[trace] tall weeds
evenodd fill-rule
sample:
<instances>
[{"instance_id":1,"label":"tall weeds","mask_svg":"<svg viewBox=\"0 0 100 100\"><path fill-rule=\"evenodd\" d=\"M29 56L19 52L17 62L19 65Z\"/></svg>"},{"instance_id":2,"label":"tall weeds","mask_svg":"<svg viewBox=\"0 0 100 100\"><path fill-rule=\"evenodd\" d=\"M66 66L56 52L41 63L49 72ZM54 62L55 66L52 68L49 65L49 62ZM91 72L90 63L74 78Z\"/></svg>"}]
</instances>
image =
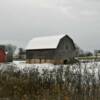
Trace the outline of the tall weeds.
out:
<instances>
[{"instance_id":1,"label":"tall weeds","mask_svg":"<svg viewBox=\"0 0 100 100\"><path fill-rule=\"evenodd\" d=\"M56 68L56 67L51 70L46 69L42 69L42 72L40 72L38 68L34 68L33 64L31 70L29 69L31 68L24 69L22 73L22 71L17 69L16 65L10 64L4 65L4 69L2 64L1 66L0 64L0 98L7 98L7 100L100 100L100 65L96 63L87 64L83 63L85 64L66 65L62 65ZM2 69L1 67L2 65Z\"/></svg>"}]
</instances>

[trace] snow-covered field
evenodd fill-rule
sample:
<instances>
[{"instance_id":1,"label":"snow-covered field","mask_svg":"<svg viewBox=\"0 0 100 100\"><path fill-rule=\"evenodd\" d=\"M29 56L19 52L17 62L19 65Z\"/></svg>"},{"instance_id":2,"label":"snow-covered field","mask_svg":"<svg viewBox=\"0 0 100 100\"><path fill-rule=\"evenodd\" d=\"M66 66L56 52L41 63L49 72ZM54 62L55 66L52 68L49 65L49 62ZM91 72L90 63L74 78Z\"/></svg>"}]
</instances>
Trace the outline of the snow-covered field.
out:
<instances>
[{"instance_id":1,"label":"snow-covered field","mask_svg":"<svg viewBox=\"0 0 100 100\"><path fill-rule=\"evenodd\" d=\"M11 63L10 63L2 64L4 63L0 64L0 70L1 70L5 69L6 70L5 68L8 68L6 67L11 65L16 69L22 71L24 69L30 70L34 68L38 68L41 72L42 69L46 69L51 70L55 68L55 69L60 67L61 66L64 68L70 66L70 70L71 68L74 72L77 68L81 68L81 72L83 68L84 70L85 67L90 70L87 71L91 72L91 70L95 69L95 72L98 72L96 71L100 69L100 62L94 62L84 63L69 65L55 65L47 63L43 64L26 64L25 61L14 61Z\"/></svg>"},{"instance_id":2,"label":"snow-covered field","mask_svg":"<svg viewBox=\"0 0 100 100\"><path fill-rule=\"evenodd\" d=\"M75 73L76 73L80 71L81 71L82 76L85 72L86 74L86 71L91 74L93 74L94 73L97 78L97 74L100 74L100 62L94 62L84 63L69 65L60 65L46 64L26 64L25 61L13 61L12 63L4 64L0 64L0 70L3 71L9 71L10 68L13 68L14 72L19 71L23 72L22 73L26 72L30 72L29 71L34 69L38 69L39 72L41 72L46 69L47 70L49 71L60 68L61 66L65 71L67 66L68 67L69 67L71 72L72 70L74 74Z\"/></svg>"},{"instance_id":3,"label":"snow-covered field","mask_svg":"<svg viewBox=\"0 0 100 100\"><path fill-rule=\"evenodd\" d=\"M59 67L52 64L44 63L46 64L26 64L25 61L13 61L12 65L13 63L16 67L18 69L21 71L26 70L24 69L28 70L32 70L34 67L36 69L37 67L40 72L44 69L53 70L53 68Z\"/></svg>"},{"instance_id":4,"label":"snow-covered field","mask_svg":"<svg viewBox=\"0 0 100 100\"><path fill-rule=\"evenodd\" d=\"M69 65L56 65L47 63L43 64L26 64L25 61L13 61L13 63L10 63L16 65L17 69L18 67L20 71L21 70L25 68L27 68L31 69L32 68L45 69L51 70L55 68L59 68L61 66L65 67L70 66L70 67L72 70L77 68L76 67L83 69L84 69L86 66L87 70L88 68L91 73L91 70L96 69L95 71L97 71L97 69L100 69L100 62L92 62L84 63Z\"/></svg>"},{"instance_id":5,"label":"snow-covered field","mask_svg":"<svg viewBox=\"0 0 100 100\"><path fill-rule=\"evenodd\" d=\"M28 71L35 69L39 69L37 70L41 73L43 70L47 69L45 70L52 71L53 69L57 69L61 67L62 67L65 71L67 66L68 67L71 69L69 70L74 72L72 73L76 73L80 71L81 71L82 76L85 72L86 74L85 70L86 71L91 74L93 74L94 73L97 78L97 74L100 74L100 62L94 62L84 63L69 65L60 65L46 64L26 64L25 61L13 61L12 63L2 64L0 64L0 71L9 71L10 68L12 68L14 72L21 71L22 73L26 72L30 72Z\"/></svg>"}]
</instances>

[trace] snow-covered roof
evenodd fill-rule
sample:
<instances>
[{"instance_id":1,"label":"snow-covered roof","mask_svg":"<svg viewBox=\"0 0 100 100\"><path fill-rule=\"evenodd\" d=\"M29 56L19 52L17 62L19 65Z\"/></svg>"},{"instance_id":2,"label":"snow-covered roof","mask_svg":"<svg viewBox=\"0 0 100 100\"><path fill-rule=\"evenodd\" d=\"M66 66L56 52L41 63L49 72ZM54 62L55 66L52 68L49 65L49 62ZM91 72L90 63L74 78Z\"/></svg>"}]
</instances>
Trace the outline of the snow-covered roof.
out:
<instances>
[{"instance_id":1,"label":"snow-covered roof","mask_svg":"<svg viewBox=\"0 0 100 100\"><path fill-rule=\"evenodd\" d=\"M60 35L48 36L40 37L32 38L34 39L30 40L26 48L26 50L37 49L50 49L57 48L58 45L61 38L62 38L67 34L62 34Z\"/></svg>"}]
</instances>

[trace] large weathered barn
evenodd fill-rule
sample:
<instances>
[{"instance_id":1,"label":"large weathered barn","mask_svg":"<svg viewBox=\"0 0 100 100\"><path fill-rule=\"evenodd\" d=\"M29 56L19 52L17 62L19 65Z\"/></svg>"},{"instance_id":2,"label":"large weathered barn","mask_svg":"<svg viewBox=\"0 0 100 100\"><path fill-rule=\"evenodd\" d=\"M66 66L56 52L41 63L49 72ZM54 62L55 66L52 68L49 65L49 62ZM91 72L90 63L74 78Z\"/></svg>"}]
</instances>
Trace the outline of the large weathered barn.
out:
<instances>
[{"instance_id":1,"label":"large weathered barn","mask_svg":"<svg viewBox=\"0 0 100 100\"><path fill-rule=\"evenodd\" d=\"M74 58L76 54L76 50L75 45L72 39L67 35L63 34L64 35L49 36L45 37L41 37L33 38L33 39L29 41L29 43L26 48L26 59L27 63L46 63L59 64L63 64L68 62L74 59Z\"/></svg>"}]
</instances>

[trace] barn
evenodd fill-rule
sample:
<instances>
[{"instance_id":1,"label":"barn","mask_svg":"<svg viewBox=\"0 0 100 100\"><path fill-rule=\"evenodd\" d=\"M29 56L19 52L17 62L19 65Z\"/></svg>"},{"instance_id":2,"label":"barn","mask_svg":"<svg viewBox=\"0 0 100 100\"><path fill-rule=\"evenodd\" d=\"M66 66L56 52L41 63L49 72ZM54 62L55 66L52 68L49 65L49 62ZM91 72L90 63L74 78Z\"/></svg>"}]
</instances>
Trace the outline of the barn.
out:
<instances>
[{"instance_id":1,"label":"barn","mask_svg":"<svg viewBox=\"0 0 100 100\"><path fill-rule=\"evenodd\" d=\"M5 46L4 45L0 45L0 63L2 63L6 62L6 57Z\"/></svg>"},{"instance_id":2,"label":"barn","mask_svg":"<svg viewBox=\"0 0 100 100\"><path fill-rule=\"evenodd\" d=\"M26 62L29 63L34 63L32 64L39 63L45 63L60 64L68 63L69 61L73 60L76 54L76 50L75 45L72 39L66 34L60 34L62 35L48 36L38 37L34 38L31 40L29 42L26 48Z\"/></svg>"},{"instance_id":3,"label":"barn","mask_svg":"<svg viewBox=\"0 0 100 100\"><path fill-rule=\"evenodd\" d=\"M10 46L9 48L9 46L4 44L0 44L0 63L11 62L13 61L13 56L12 51Z\"/></svg>"}]
</instances>

